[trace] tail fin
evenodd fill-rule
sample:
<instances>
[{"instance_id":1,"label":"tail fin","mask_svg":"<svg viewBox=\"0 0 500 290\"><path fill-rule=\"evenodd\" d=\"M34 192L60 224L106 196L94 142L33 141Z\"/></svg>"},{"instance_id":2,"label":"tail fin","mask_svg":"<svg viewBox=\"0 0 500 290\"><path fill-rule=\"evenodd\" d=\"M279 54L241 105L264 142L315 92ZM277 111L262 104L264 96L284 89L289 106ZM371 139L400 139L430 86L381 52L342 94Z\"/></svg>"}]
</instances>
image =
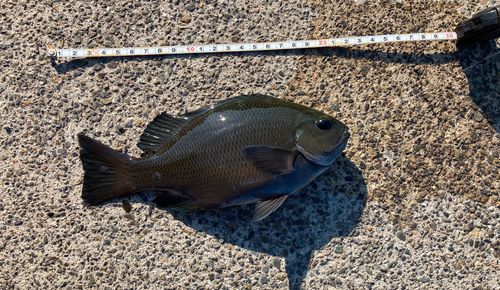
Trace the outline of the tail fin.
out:
<instances>
[{"instance_id":1,"label":"tail fin","mask_svg":"<svg viewBox=\"0 0 500 290\"><path fill-rule=\"evenodd\" d=\"M135 190L130 173L130 167L134 161L129 157L107 146L100 142L82 134L78 134L78 141L81 148L80 153L80 158L83 164L84 174L82 197L84 201L92 205L133 192Z\"/></svg>"}]
</instances>

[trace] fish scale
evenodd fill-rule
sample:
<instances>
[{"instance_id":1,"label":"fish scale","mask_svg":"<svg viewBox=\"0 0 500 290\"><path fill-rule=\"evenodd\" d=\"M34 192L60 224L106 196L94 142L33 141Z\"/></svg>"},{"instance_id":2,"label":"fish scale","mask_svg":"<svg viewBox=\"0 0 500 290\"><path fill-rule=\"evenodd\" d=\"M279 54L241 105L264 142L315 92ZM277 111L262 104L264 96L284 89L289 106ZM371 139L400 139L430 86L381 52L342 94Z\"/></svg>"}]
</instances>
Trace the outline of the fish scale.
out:
<instances>
[{"instance_id":1,"label":"fish scale","mask_svg":"<svg viewBox=\"0 0 500 290\"><path fill-rule=\"evenodd\" d=\"M250 113L246 110L234 111L229 110L221 113L227 120L221 123L213 119L222 118L214 113L202 123L188 133L180 132L182 136L164 153L156 158L139 161L137 171L133 169L138 188L184 188L192 194L201 197L203 202L210 206L226 202L244 193L242 187L247 185L260 186L272 180L274 175L264 173L259 170L249 161L244 156L241 149L248 144L292 149L294 144L290 142L289 133L293 124L291 116L298 113L295 109L271 108L264 113ZM230 129L223 123L227 121L240 124ZM154 178L154 172L160 172L161 176L160 181ZM275 115L279 121L268 118ZM276 128L284 128L277 134ZM197 156L208 156L201 159ZM223 134L218 132L224 129Z\"/></svg>"},{"instance_id":2,"label":"fish scale","mask_svg":"<svg viewBox=\"0 0 500 290\"><path fill-rule=\"evenodd\" d=\"M164 113L156 117L143 132L138 145L148 156L134 159L118 152L99 142L80 134L81 158L85 172L82 198L91 205L130 193L154 189L157 193L154 203L181 211L229 206L257 202L254 220L260 220L280 206L289 195L294 193L325 171L344 149L349 137L346 126L334 118L314 109L276 98L252 94L228 100L176 117ZM97 165L107 167L106 171L100 171Z\"/></svg>"}]
</instances>

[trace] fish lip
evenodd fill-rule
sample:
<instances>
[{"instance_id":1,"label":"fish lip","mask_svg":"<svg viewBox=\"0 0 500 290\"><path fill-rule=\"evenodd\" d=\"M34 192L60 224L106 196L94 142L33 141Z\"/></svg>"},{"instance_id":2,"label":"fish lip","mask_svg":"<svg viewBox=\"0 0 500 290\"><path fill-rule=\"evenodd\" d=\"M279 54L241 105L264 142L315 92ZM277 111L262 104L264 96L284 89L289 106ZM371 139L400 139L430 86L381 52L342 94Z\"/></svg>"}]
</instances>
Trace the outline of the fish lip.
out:
<instances>
[{"instance_id":1,"label":"fish lip","mask_svg":"<svg viewBox=\"0 0 500 290\"><path fill-rule=\"evenodd\" d=\"M339 151L343 151L345 148L350 137L350 133L348 132L348 128L345 126L338 144L335 147L332 151L332 153L339 153Z\"/></svg>"},{"instance_id":2,"label":"fish lip","mask_svg":"<svg viewBox=\"0 0 500 290\"><path fill-rule=\"evenodd\" d=\"M345 126L342 132L342 134L338 144L334 147L332 151L323 151L323 155L315 155L310 151L303 147L297 142L296 145L299 151L305 155L307 159L308 159L316 164L324 166L330 166L337 158L340 154L345 148L348 140L350 136L347 126ZM313 133L313 136L317 142L316 138Z\"/></svg>"},{"instance_id":3,"label":"fish lip","mask_svg":"<svg viewBox=\"0 0 500 290\"><path fill-rule=\"evenodd\" d=\"M350 133L348 131L348 127L346 126L345 125L341 134L341 137L338 144L330 151L324 151L324 153L336 153L340 150L341 152L344 148L345 149L347 142L350 137Z\"/></svg>"},{"instance_id":4,"label":"fish lip","mask_svg":"<svg viewBox=\"0 0 500 290\"><path fill-rule=\"evenodd\" d=\"M347 127L345 126L343 131L342 134L340 141L342 143L347 143L348 139L350 138L350 134Z\"/></svg>"}]
</instances>

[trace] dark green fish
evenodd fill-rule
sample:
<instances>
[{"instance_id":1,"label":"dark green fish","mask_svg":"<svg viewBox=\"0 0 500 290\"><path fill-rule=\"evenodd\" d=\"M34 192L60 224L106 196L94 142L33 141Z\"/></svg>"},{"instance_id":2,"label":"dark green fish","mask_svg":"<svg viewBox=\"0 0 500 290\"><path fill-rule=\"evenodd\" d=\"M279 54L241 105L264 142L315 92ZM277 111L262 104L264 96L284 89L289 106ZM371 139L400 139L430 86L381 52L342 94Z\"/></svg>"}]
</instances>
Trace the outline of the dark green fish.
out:
<instances>
[{"instance_id":1,"label":"dark green fish","mask_svg":"<svg viewBox=\"0 0 500 290\"><path fill-rule=\"evenodd\" d=\"M296 192L326 170L345 148L349 135L347 127L339 121L324 113L304 106L276 98L258 95L250 95L223 101L177 117L164 113L156 117L144 131L137 146L148 155L143 158L132 158L82 134L78 135L84 172L82 197L88 204L94 204L135 192L152 190L161 192L154 201L158 205L182 211L223 207L257 202L253 220L261 220L279 207L288 196Z\"/></svg>"}]
</instances>

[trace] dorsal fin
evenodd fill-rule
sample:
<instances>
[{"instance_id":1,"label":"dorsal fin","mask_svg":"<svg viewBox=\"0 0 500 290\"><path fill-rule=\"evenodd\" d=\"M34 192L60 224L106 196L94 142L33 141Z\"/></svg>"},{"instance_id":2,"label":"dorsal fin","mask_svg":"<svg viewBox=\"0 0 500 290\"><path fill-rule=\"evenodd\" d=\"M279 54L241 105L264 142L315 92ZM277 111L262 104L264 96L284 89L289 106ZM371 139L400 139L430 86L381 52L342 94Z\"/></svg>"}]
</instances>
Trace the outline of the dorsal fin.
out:
<instances>
[{"instance_id":1,"label":"dorsal fin","mask_svg":"<svg viewBox=\"0 0 500 290\"><path fill-rule=\"evenodd\" d=\"M164 113L159 115L149 124L142 134L138 143L137 146L147 154L153 154L156 152L188 123L196 117L205 113L211 109L211 107L204 107L192 112L188 112L180 116L175 116Z\"/></svg>"},{"instance_id":2,"label":"dorsal fin","mask_svg":"<svg viewBox=\"0 0 500 290\"><path fill-rule=\"evenodd\" d=\"M248 95L246 96L242 96L220 101L210 106L204 107L194 111L185 113L184 115L178 117L164 113L159 115L149 124L142 134L138 143L137 146L147 154L153 154L158 151L161 147L177 133L188 123L193 119L215 108L226 104L236 100L240 100L255 97L266 97L262 95Z\"/></svg>"},{"instance_id":3,"label":"dorsal fin","mask_svg":"<svg viewBox=\"0 0 500 290\"><path fill-rule=\"evenodd\" d=\"M155 118L147 127L141 135L140 140L136 145L145 152L149 154L154 153L159 149L174 135L186 124L188 123L190 119L184 116L178 117L174 116L164 113L162 113Z\"/></svg>"}]
</instances>

